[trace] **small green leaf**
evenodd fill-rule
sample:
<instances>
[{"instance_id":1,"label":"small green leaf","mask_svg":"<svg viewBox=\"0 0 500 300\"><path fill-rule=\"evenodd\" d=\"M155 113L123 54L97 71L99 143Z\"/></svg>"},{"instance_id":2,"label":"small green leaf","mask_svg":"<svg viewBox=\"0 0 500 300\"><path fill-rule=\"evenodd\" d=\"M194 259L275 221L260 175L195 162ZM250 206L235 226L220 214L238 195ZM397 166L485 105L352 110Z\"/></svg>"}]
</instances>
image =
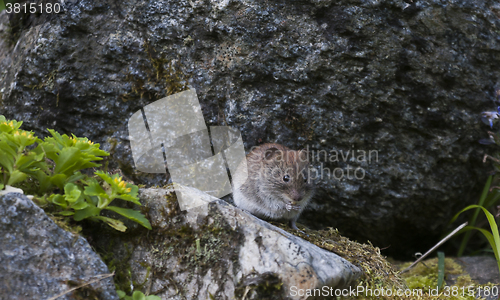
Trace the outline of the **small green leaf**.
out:
<instances>
[{"instance_id":1,"label":"small green leaf","mask_svg":"<svg viewBox=\"0 0 500 300\"><path fill-rule=\"evenodd\" d=\"M0 190L3 190L4 189L4 185L2 184L0 184Z\"/></svg>"},{"instance_id":2,"label":"small green leaf","mask_svg":"<svg viewBox=\"0 0 500 300\"><path fill-rule=\"evenodd\" d=\"M84 193L84 197L89 204L97 207L99 203L99 197L95 196L89 196Z\"/></svg>"},{"instance_id":3,"label":"small green leaf","mask_svg":"<svg viewBox=\"0 0 500 300\"><path fill-rule=\"evenodd\" d=\"M121 299L125 297L126 295L126 293L125 292L121 290L118 290L116 291L119 297L119 299Z\"/></svg>"},{"instance_id":4,"label":"small green leaf","mask_svg":"<svg viewBox=\"0 0 500 300\"><path fill-rule=\"evenodd\" d=\"M113 206L109 206L105 208L112 211L113 211L133 221L138 223L148 229L151 230L151 225L149 221L141 212L131 209L122 208Z\"/></svg>"},{"instance_id":5,"label":"small green leaf","mask_svg":"<svg viewBox=\"0 0 500 300\"><path fill-rule=\"evenodd\" d=\"M56 174L50 177L50 183L51 183L56 186L60 189L64 189L67 177L65 174Z\"/></svg>"},{"instance_id":6,"label":"small green leaf","mask_svg":"<svg viewBox=\"0 0 500 300\"><path fill-rule=\"evenodd\" d=\"M10 177L7 183L7 185L11 185L11 186L18 182L20 182L24 180L28 177L28 175L18 170L14 170L10 175Z\"/></svg>"},{"instance_id":7,"label":"small green leaf","mask_svg":"<svg viewBox=\"0 0 500 300\"><path fill-rule=\"evenodd\" d=\"M132 196L128 194L120 194L115 197L117 198L132 202L140 206L141 204L138 199L137 197Z\"/></svg>"},{"instance_id":8,"label":"small green leaf","mask_svg":"<svg viewBox=\"0 0 500 300\"><path fill-rule=\"evenodd\" d=\"M78 201L71 205L71 209L72 208L75 210L81 210L89 206L89 204L83 199L85 198L80 198Z\"/></svg>"},{"instance_id":9,"label":"small green leaf","mask_svg":"<svg viewBox=\"0 0 500 300\"><path fill-rule=\"evenodd\" d=\"M19 170L24 171L32 167L32 166L36 167L38 163L35 159L36 156L35 153L31 152L23 155L16 161L16 168Z\"/></svg>"},{"instance_id":10,"label":"small green leaf","mask_svg":"<svg viewBox=\"0 0 500 300\"><path fill-rule=\"evenodd\" d=\"M38 171L34 172L33 177L37 179L39 183L39 194L44 194L50 189L54 186L53 185L50 180L51 179L45 172L41 170L36 170Z\"/></svg>"},{"instance_id":11,"label":"small green leaf","mask_svg":"<svg viewBox=\"0 0 500 300\"><path fill-rule=\"evenodd\" d=\"M18 145L14 142L11 139L11 135L1 134L0 135L0 149L1 149L11 156L14 157L16 156L19 145Z\"/></svg>"},{"instance_id":12,"label":"small green leaf","mask_svg":"<svg viewBox=\"0 0 500 300\"><path fill-rule=\"evenodd\" d=\"M108 197L107 193L95 179L91 179L87 184L88 184L84 189L84 193L89 196Z\"/></svg>"},{"instance_id":13,"label":"small green leaf","mask_svg":"<svg viewBox=\"0 0 500 300\"><path fill-rule=\"evenodd\" d=\"M150 295L146 297L146 300L162 300L161 297L154 295Z\"/></svg>"},{"instance_id":14,"label":"small green leaf","mask_svg":"<svg viewBox=\"0 0 500 300\"><path fill-rule=\"evenodd\" d=\"M48 137L45 138L45 141L51 142L58 146L59 146L62 148L64 146L69 146L70 144L65 143L62 136L59 133L52 129L47 129L52 136L53 136L52 138Z\"/></svg>"},{"instance_id":15,"label":"small green leaf","mask_svg":"<svg viewBox=\"0 0 500 300\"><path fill-rule=\"evenodd\" d=\"M86 209L76 211L74 216L74 220L76 221L80 221L87 218L91 217L95 217L99 216L101 209L93 206L89 206L85 208Z\"/></svg>"},{"instance_id":16,"label":"small green leaf","mask_svg":"<svg viewBox=\"0 0 500 300\"><path fill-rule=\"evenodd\" d=\"M59 156L56 162L56 166L53 172L57 174L62 173L72 173L71 171L73 167L77 164L81 153L79 149L72 147L68 148L63 148L59 154Z\"/></svg>"},{"instance_id":17,"label":"small green leaf","mask_svg":"<svg viewBox=\"0 0 500 300\"><path fill-rule=\"evenodd\" d=\"M145 300L146 298L144 294L140 291L134 291L132 295L133 300Z\"/></svg>"},{"instance_id":18,"label":"small green leaf","mask_svg":"<svg viewBox=\"0 0 500 300\"><path fill-rule=\"evenodd\" d=\"M81 191L75 184L71 183L67 183L64 187L65 195L65 199L70 203L75 203L80 197L82 193Z\"/></svg>"},{"instance_id":19,"label":"small green leaf","mask_svg":"<svg viewBox=\"0 0 500 300\"><path fill-rule=\"evenodd\" d=\"M110 185L113 185L114 183L112 177L108 175L108 174L104 172L99 170L100 171L96 171L95 174L102 178L102 179ZM116 174L115 173L116 177L120 175Z\"/></svg>"},{"instance_id":20,"label":"small green leaf","mask_svg":"<svg viewBox=\"0 0 500 300\"><path fill-rule=\"evenodd\" d=\"M72 183L82 179L86 178L86 175L81 174L80 172L76 172L76 173L69 177L66 181L68 182L72 182Z\"/></svg>"},{"instance_id":21,"label":"small green leaf","mask_svg":"<svg viewBox=\"0 0 500 300\"><path fill-rule=\"evenodd\" d=\"M0 149L0 165L4 167L9 173L12 173L14 162L13 156L10 155L6 153ZM0 143L0 147L2 146Z\"/></svg>"},{"instance_id":22,"label":"small green leaf","mask_svg":"<svg viewBox=\"0 0 500 300\"><path fill-rule=\"evenodd\" d=\"M43 152L36 154L36 151L35 154L34 159L37 161L42 161L45 156L45 154Z\"/></svg>"},{"instance_id":23,"label":"small green leaf","mask_svg":"<svg viewBox=\"0 0 500 300\"><path fill-rule=\"evenodd\" d=\"M121 221L114 219L106 217L100 216L96 217L92 217L103 221L113 228L119 231L124 232L126 231L127 227Z\"/></svg>"},{"instance_id":24,"label":"small green leaf","mask_svg":"<svg viewBox=\"0 0 500 300\"><path fill-rule=\"evenodd\" d=\"M67 207L67 203L63 195L58 194L54 194L49 197L49 201L52 202L52 203L62 207L65 208Z\"/></svg>"},{"instance_id":25,"label":"small green leaf","mask_svg":"<svg viewBox=\"0 0 500 300\"><path fill-rule=\"evenodd\" d=\"M62 211L57 213L60 215L65 216L71 216L75 214L75 212L71 211Z\"/></svg>"}]
</instances>

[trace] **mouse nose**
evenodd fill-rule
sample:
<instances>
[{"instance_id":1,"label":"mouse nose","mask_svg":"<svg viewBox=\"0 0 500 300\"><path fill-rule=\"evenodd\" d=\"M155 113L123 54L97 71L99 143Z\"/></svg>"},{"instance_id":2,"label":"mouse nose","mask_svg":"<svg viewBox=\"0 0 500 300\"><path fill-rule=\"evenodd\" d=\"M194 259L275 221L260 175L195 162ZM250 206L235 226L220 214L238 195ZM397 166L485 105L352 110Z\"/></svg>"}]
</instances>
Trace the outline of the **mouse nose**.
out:
<instances>
[{"instance_id":1,"label":"mouse nose","mask_svg":"<svg viewBox=\"0 0 500 300\"><path fill-rule=\"evenodd\" d=\"M295 189L292 189L290 192L290 197L293 201L297 202L301 201L303 196L302 197L302 193L301 193Z\"/></svg>"}]
</instances>

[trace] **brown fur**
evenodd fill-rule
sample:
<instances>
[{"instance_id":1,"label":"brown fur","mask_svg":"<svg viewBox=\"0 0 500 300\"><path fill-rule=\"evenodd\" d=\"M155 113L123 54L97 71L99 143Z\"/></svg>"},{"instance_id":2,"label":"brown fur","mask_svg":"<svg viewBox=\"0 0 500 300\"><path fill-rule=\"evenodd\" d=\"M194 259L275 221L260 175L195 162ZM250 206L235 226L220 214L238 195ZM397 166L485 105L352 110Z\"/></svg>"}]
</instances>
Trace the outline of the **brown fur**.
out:
<instances>
[{"instance_id":1,"label":"brown fur","mask_svg":"<svg viewBox=\"0 0 500 300\"><path fill-rule=\"evenodd\" d=\"M260 218L275 220L288 220L292 228L296 229L295 223L299 216L310 200L313 194L313 187L308 175L309 164L306 150L295 151L279 144L271 143L261 145L255 148L246 156L247 160L241 163L233 176L233 196L236 206L248 211Z\"/></svg>"}]
</instances>

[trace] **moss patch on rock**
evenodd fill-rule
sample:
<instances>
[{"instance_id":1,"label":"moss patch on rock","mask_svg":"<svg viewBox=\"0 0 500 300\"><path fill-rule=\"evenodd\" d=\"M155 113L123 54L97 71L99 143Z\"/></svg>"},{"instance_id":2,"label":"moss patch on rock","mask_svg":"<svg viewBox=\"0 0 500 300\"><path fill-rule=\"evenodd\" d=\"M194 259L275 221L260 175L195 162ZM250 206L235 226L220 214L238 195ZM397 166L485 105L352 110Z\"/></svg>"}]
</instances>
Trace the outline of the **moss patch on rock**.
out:
<instances>
[{"instance_id":1,"label":"moss patch on rock","mask_svg":"<svg viewBox=\"0 0 500 300\"><path fill-rule=\"evenodd\" d=\"M481 285L471 279L469 275L465 273L462 267L451 258L445 258L445 276L463 274L457 278L455 284L451 285L446 285L437 291L438 281L438 258L432 258L419 263L407 272L400 275L407 281L408 289L418 290L422 290L422 296L414 299L443 299L460 300L485 299L475 297L478 291L486 292L493 288L493 284ZM411 262L400 264L399 268L403 270L409 266ZM489 295L489 293L483 295Z\"/></svg>"},{"instance_id":2,"label":"moss patch on rock","mask_svg":"<svg viewBox=\"0 0 500 300\"><path fill-rule=\"evenodd\" d=\"M183 289L179 285L174 283L170 277L171 272L187 274L186 282L190 281L198 275L206 274L210 269L215 278L223 278L229 272L235 274L239 263L239 248L243 243L244 237L242 233L232 228L218 211L215 205L209 204L209 214L205 217L197 219L196 229L183 220L186 214L175 209L167 211L168 216L173 222L169 222L167 227L160 230L157 235L151 237L151 251L157 264L151 266L156 278L167 279L174 284L176 289ZM171 259L176 258L177 264L174 271ZM168 203L173 204L173 199L169 199ZM223 284L219 284L219 288L223 288Z\"/></svg>"},{"instance_id":3,"label":"moss patch on rock","mask_svg":"<svg viewBox=\"0 0 500 300\"><path fill-rule=\"evenodd\" d=\"M373 289L384 287L384 289L406 289L406 282L398 273L395 267L387 261L385 257L381 255L379 248L369 244L362 244L348 239L348 238L341 236L337 229L330 228L323 230L310 230L298 224L299 229L303 230L303 233L289 228L283 224L273 222L273 224L314 244L319 247L337 254L358 267L364 272L359 281L358 285Z\"/></svg>"},{"instance_id":4,"label":"moss patch on rock","mask_svg":"<svg viewBox=\"0 0 500 300\"><path fill-rule=\"evenodd\" d=\"M417 300L438 299L463 300L481 299L468 292L475 291L476 295L478 290L487 291L484 295L488 296L488 291L492 291L493 284L480 285L472 280L469 275L465 274L461 266L449 258L445 258L445 275L457 275L461 274L453 285L446 285L438 291L436 290L438 279L438 273L437 258L429 259L420 263L402 275L400 271L409 266L411 262L400 264L392 264L380 253L380 249L370 244L361 244L350 240L340 235L338 231L332 228L317 231L308 229L298 224L297 225L304 233L293 230L282 224L273 222L273 224L322 248L335 253L362 269L364 273L354 290L361 286L363 292L353 297L347 297L342 299L413 299ZM402 292L402 295L397 295L398 291ZM406 292L412 295L404 294Z\"/></svg>"},{"instance_id":5,"label":"moss patch on rock","mask_svg":"<svg viewBox=\"0 0 500 300\"><path fill-rule=\"evenodd\" d=\"M183 73L179 60L167 58L164 54L157 52L147 41L143 45L144 51L148 58L147 63L142 68L145 75L141 76L136 74L126 74L126 80L130 82L132 86L131 92L121 95L121 100L126 101L133 99L146 97L149 99L157 99L187 90L189 76Z\"/></svg>"},{"instance_id":6,"label":"moss patch on rock","mask_svg":"<svg viewBox=\"0 0 500 300\"><path fill-rule=\"evenodd\" d=\"M250 274L242 278L235 289L235 295L236 299L253 299L266 300L283 299L285 298L284 294L285 292L282 287L283 283L278 275L273 273L268 273L260 274L254 273L256 274Z\"/></svg>"}]
</instances>

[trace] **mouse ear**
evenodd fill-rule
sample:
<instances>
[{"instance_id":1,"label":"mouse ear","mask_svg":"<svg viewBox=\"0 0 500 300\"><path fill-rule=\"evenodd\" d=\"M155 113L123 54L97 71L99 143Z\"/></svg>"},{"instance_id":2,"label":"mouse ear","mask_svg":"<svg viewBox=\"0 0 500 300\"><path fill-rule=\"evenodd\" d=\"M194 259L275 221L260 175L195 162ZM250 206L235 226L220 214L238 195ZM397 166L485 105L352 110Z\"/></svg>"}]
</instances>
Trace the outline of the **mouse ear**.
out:
<instances>
[{"instance_id":1,"label":"mouse ear","mask_svg":"<svg viewBox=\"0 0 500 300\"><path fill-rule=\"evenodd\" d=\"M299 158L302 162L306 162L308 161L309 151L305 149L303 149L299 151Z\"/></svg>"},{"instance_id":2,"label":"mouse ear","mask_svg":"<svg viewBox=\"0 0 500 300\"><path fill-rule=\"evenodd\" d=\"M280 152L281 151L274 147L271 147L265 151L264 156L266 160L270 160L280 153Z\"/></svg>"}]
</instances>

